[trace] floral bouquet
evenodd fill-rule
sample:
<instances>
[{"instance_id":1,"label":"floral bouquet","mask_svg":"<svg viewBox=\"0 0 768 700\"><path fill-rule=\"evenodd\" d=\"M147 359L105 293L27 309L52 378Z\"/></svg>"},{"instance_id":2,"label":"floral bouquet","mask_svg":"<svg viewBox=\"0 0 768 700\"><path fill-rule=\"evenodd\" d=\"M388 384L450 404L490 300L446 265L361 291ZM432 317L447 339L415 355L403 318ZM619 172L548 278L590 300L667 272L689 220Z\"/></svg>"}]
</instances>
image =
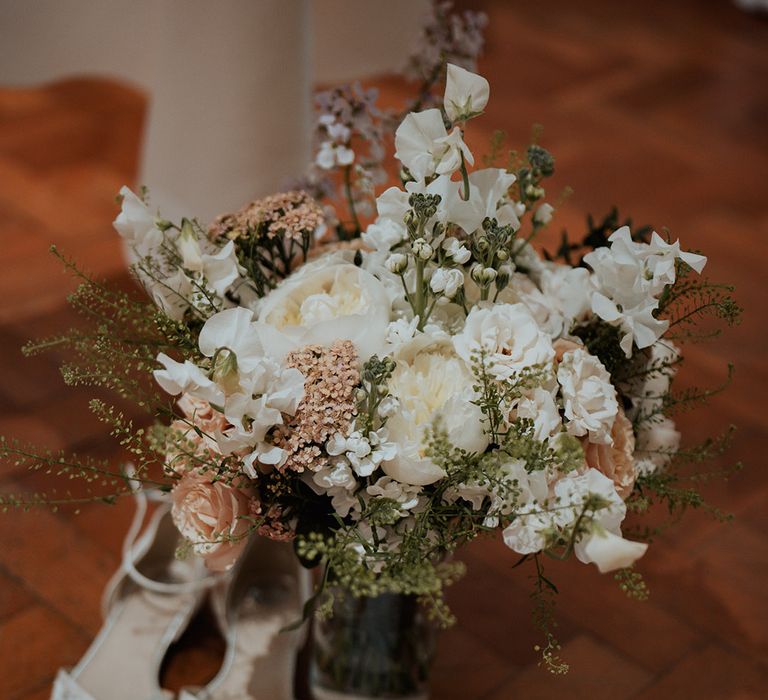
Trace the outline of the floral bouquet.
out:
<instances>
[{"instance_id":1,"label":"floral bouquet","mask_svg":"<svg viewBox=\"0 0 768 700\"><path fill-rule=\"evenodd\" d=\"M554 172L554 157L537 144L507 167L497 167L499 141L481 169L464 140L465 131L487 106L490 85L482 76L449 63L442 105L408 113L395 129L394 144L401 182L378 195L375 220L364 228L350 185L355 166L354 119L338 108L341 92L326 100L317 164L320 171L338 171L349 200L351 226L341 223L303 189L259 199L205 227L192 219L173 224L155 215L145 199L124 188L115 226L133 255L133 268L154 306L86 279L71 301L97 320L95 332L76 331L50 342L67 345L82 357L63 370L69 383L91 382L114 389L159 417L152 430L136 429L120 411L95 400L91 406L133 455L133 481L159 484L170 493L174 521L189 545L216 572L230 568L251 534L292 541L300 561L322 571L310 609L341 624L353 620L343 643L352 650L366 615L354 615L361 601L395 600L412 620L453 621L442 594L463 569L451 556L462 543L498 531L511 551L534 565L537 595L543 600L550 592L543 559L574 557L618 577L627 592L643 598L644 585L632 566L645 553L654 530L634 527L630 538L621 533L628 510L641 514L663 500L674 514L702 502L695 491L681 485L683 463L702 461L722 447L722 439L681 450L671 410L707 398L708 391L673 392L670 384L682 359L678 343L712 331L696 326L708 313L732 323L740 312L726 288L700 278L707 258L658 233L618 225L615 215L576 245L565 239L556 256L537 253L531 242L553 217L542 182ZM95 480L111 472L98 462L68 463L3 441L3 454ZM396 651L425 664L410 639L427 639L401 627L392 631ZM543 661L554 671L563 671L551 625L544 619ZM6 504L33 505L46 497L3 497ZM114 493L92 497L110 500L131 490L116 476ZM328 647L325 663L353 663ZM367 117L368 136L387 120ZM386 619L386 607L365 619Z\"/></svg>"}]
</instances>

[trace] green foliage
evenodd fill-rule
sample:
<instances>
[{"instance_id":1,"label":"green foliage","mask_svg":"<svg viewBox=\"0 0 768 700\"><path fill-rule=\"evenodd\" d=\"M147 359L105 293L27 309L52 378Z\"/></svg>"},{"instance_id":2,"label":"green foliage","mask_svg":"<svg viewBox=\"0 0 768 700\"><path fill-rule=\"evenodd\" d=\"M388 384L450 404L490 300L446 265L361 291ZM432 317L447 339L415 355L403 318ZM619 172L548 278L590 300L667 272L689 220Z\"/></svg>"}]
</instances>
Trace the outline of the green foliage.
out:
<instances>
[{"instance_id":1,"label":"green foliage","mask_svg":"<svg viewBox=\"0 0 768 700\"><path fill-rule=\"evenodd\" d=\"M597 248L609 246L608 237L621 226L628 226L632 232L632 238L636 241L647 242L651 235L653 228L647 225L633 229L632 218L626 218L622 220L617 207L614 206L602 220L597 222L590 213L587 217L587 230L580 239L575 242L570 239L567 230L562 232L560 245L553 255L544 250L545 257L549 260L561 260L565 263L572 266L584 266L583 258L585 254Z\"/></svg>"}]
</instances>

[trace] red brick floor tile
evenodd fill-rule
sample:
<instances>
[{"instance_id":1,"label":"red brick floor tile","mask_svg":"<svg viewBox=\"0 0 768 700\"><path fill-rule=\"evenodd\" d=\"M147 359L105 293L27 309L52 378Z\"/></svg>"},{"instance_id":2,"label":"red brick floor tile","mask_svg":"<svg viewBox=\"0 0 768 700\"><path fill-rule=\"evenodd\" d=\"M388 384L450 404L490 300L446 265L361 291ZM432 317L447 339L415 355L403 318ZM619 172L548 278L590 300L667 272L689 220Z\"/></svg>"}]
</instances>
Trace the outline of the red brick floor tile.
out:
<instances>
[{"instance_id":1,"label":"red brick floor tile","mask_svg":"<svg viewBox=\"0 0 768 700\"><path fill-rule=\"evenodd\" d=\"M87 639L80 630L49 609L36 604L0 624L0 697L12 700L34 691L39 692L41 684L51 681L57 667L75 664L87 643Z\"/></svg>"},{"instance_id":2,"label":"red brick floor tile","mask_svg":"<svg viewBox=\"0 0 768 700\"><path fill-rule=\"evenodd\" d=\"M533 665L488 696L487 700L510 700L523 697L527 700L553 700L557 698L567 698L571 700L629 700L652 679L651 674L608 647L585 635L580 635L563 646L562 656L570 665L569 673L562 675L552 675L542 668Z\"/></svg>"},{"instance_id":3,"label":"red brick floor tile","mask_svg":"<svg viewBox=\"0 0 768 700\"><path fill-rule=\"evenodd\" d=\"M636 700L671 700L686 698L695 698L699 700L764 700L768 686L768 671L733 651L716 645L711 645L699 651L692 653L636 696Z\"/></svg>"},{"instance_id":4,"label":"red brick floor tile","mask_svg":"<svg viewBox=\"0 0 768 700\"><path fill-rule=\"evenodd\" d=\"M468 697L483 698L514 674L515 668L513 661L508 658L506 649L493 649L464 630L461 621L456 627L439 633L437 658L431 673L431 696L437 700L464 700Z\"/></svg>"},{"instance_id":5,"label":"red brick floor tile","mask_svg":"<svg viewBox=\"0 0 768 700\"><path fill-rule=\"evenodd\" d=\"M0 621L5 619L30 606L36 601L20 580L10 575L6 569L0 567Z\"/></svg>"}]
</instances>

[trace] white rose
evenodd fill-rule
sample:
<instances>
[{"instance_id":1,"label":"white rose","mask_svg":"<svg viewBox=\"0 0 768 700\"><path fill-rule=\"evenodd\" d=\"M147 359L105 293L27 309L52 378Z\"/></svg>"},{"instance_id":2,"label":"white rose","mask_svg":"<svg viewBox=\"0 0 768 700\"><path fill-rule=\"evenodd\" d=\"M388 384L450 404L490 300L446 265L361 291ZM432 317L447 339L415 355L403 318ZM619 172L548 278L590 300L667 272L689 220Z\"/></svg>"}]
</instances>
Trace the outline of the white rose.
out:
<instances>
[{"instance_id":1,"label":"white rose","mask_svg":"<svg viewBox=\"0 0 768 700\"><path fill-rule=\"evenodd\" d=\"M498 304L489 308L474 307L467 318L463 331L454 337L453 341L457 354L468 363L484 348L486 355L486 363L493 363L488 372L500 380L507 379L524 368L550 363L555 356L549 336L540 329L526 306L522 304Z\"/></svg>"},{"instance_id":2,"label":"white rose","mask_svg":"<svg viewBox=\"0 0 768 700\"><path fill-rule=\"evenodd\" d=\"M611 444L611 430L618 411L617 392L611 383L609 374L598 358L581 349L576 349L564 353L562 361L558 367L557 378L561 387L567 421L566 428L571 435L578 436L589 435L589 440L594 443Z\"/></svg>"},{"instance_id":3,"label":"white rose","mask_svg":"<svg viewBox=\"0 0 768 700\"><path fill-rule=\"evenodd\" d=\"M543 388L537 387L526 396L521 398L516 409L517 417L532 419L534 428L534 438L540 441L546 441L561 430L562 424L560 413L551 393Z\"/></svg>"},{"instance_id":4,"label":"white rose","mask_svg":"<svg viewBox=\"0 0 768 700\"><path fill-rule=\"evenodd\" d=\"M395 355L397 364L388 385L391 394L398 399L398 407L387 423L390 439L398 444L398 453L395 458L382 463L382 469L389 476L403 483L420 486L433 483L445 475L444 471L425 455L425 433L434 426L446 431L448 440L455 446L470 452L481 452L487 447L489 439L484 430L484 418L479 408L472 403L475 397L473 388L474 378L464 362L454 353L449 341L443 337L431 338L423 334L399 348Z\"/></svg>"},{"instance_id":5,"label":"white rose","mask_svg":"<svg viewBox=\"0 0 768 700\"><path fill-rule=\"evenodd\" d=\"M341 263L316 267L308 272L290 277L264 299L260 308L259 320L272 326L298 346L313 344L329 345L339 339L348 339L354 343L363 361L383 348L391 313L391 304L385 288L373 275L351 264Z\"/></svg>"}]
</instances>

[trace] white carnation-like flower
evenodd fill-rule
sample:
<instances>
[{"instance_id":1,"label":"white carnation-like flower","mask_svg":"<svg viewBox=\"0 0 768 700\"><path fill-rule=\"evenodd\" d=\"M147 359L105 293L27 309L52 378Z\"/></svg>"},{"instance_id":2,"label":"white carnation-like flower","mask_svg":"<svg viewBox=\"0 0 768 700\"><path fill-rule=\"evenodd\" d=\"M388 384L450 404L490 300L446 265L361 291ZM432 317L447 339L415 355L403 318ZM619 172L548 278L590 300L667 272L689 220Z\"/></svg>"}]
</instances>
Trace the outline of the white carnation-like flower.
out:
<instances>
[{"instance_id":1,"label":"white carnation-like flower","mask_svg":"<svg viewBox=\"0 0 768 700\"><path fill-rule=\"evenodd\" d=\"M488 437L484 431L484 417L479 408L471 402L475 399L474 377L464 362L454 353L449 341L441 336L434 338L421 334L412 341L399 348L395 355L396 367L388 383L388 390L398 399L399 405L395 413L388 419L387 426L391 439L397 443L398 451L394 459L383 462L381 466L385 474L403 483L418 486L431 484L444 476L444 471L426 456L426 434L433 426L446 432L449 443L470 452L482 452L488 444Z\"/></svg>"},{"instance_id":2,"label":"white carnation-like flower","mask_svg":"<svg viewBox=\"0 0 768 700\"><path fill-rule=\"evenodd\" d=\"M610 380L610 376L600 360L581 348L565 352L557 372L557 380L561 387L564 405L567 431L572 435L578 436L589 435L589 440L594 443L611 444L611 430L618 411L618 405L616 391Z\"/></svg>"},{"instance_id":3,"label":"white carnation-like flower","mask_svg":"<svg viewBox=\"0 0 768 700\"><path fill-rule=\"evenodd\" d=\"M520 418L527 418L533 421L535 439L542 441L547 441L561 430L562 424L560 413L551 392L541 387L537 387L519 400L516 407L516 415Z\"/></svg>"},{"instance_id":4,"label":"white carnation-like flower","mask_svg":"<svg viewBox=\"0 0 768 700\"><path fill-rule=\"evenodd\" d=\"M288 278L264 299L260 308L259 321L270 325L295 346L303 346L315 343L329 345L339 339L348 339L354 343L363 362L382 349L391 314L391 303L385 287L371 274L352 264L341 263L316 266Z\"/></svg>"},{"instance_id":5,"label":"white carnation-like flower","mask_svg":"<svg viewBox=\"0 0 768 700\"><path fill-rule=\"evenodd\" d=\"M367 229L361 235L362 241L375 250L387 252L394 246L400 243L407 238L407 232L403 222L398 223L394 220L389 218L379 217L374 223L369 225Z\"/></svg>"},{"instance_id":6,"label":"white carnation-like flower","mask_svg":"<svg viewBox=\"0 0 768 700\"><path fill-rule=\"evenodd\" d=\"M489 308L474 307L468 316L463 331L454 337L453 341L457 354L469 364L482 350L485 354L485 360L489 374L501 380L508 379L518 372L526 368L550 363L555 356L549 336L541 330L525 304L498 304Z\"/></svg>"}]
</instances>

